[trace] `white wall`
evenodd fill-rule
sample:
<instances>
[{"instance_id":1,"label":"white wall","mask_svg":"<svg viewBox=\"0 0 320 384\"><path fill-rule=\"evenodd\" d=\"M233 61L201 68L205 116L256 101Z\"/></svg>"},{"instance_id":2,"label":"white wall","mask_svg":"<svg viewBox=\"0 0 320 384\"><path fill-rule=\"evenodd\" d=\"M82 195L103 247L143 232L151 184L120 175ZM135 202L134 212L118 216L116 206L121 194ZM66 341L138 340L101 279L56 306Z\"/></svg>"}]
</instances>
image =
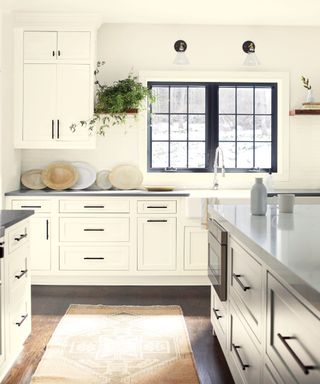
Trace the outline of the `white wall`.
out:
<instances>
[{"instance_id":1,"label":"white wall","mask_svg":"<svg viewBox=\"0 0 320 384\"><path fill-rule=\"evenodd\" d=\"M13 134L12 130L13 124L13 31L12 14L5 12L0 12L1 25L0 28L0 52L1 62L0 66L1 70L0 79L0 135L1 144L0 149L0 185L2 198L4 192L19 188L21 157L21 151L13 149ZM0 207L3 207L3 202L0 198Z\"/></svg>"},{"instance_id":2,"label":"white wall","mask_svg":"<svg viewBox=\"0 0 320 384\"><path fill-rule=\"evenodd\" d=\"M245 40L253 40L256 45L256 52L262 64L258 71L289 72L290 86L290 109L299 107L306 96L300 80L301 75L309 76L317 100L320 100L320 56L317 51L320 32L320 27L254 27L163 25L104 24L98 34L98 59L104 59L106 63L100 79L109 83L115 80L126 77L129 71L133 68L135 73L142 71L158 71L171 70L180 71L243 71L242 63L245 58L241 48ZM127 162L138 164L144 168L144 164L139 164L142 155L146 152L145 141L138 136L146 127L143 114L138 123L131 119L128 128L114 128L108 132L105 138L99 138L97 148L93 150L22 150L22 166L23 170L45 166L48 162L60 159L89 161L97 170L110 168L117 164ZM290 116L290 123L280 153L284 155L289 165L289 172L277 180L277 186L320 188L320 116ZM145 183L165 182L179 186L187 186L212 187L212 175L145 175ZM187 52L191 65L187 67L177 67L172 64L174 57L173 43L178 39L185 39L188 44ZM221 184L225 187L246 187L252 184L254 175L243 176L228 174ZM287 117L289 106L283 106L282 113Z\"/></svg>"}]
</instances>

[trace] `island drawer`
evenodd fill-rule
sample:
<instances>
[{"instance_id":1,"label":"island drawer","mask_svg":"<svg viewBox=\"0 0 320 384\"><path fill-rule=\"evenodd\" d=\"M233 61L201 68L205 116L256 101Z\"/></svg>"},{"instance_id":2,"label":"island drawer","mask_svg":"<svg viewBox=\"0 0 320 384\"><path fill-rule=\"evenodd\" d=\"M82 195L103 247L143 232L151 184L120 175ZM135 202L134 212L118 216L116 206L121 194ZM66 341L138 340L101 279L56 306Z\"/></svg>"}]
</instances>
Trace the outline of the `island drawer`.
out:
<instances>
[{"instance_id":1,"label":"island drawer","mask_svg":"<svg viewBox=\"0 0 320 384\"><path fill-rule=\"evenodd\" d=\"M11 205L12 209L35 210L33 211L37 212L50 213L52 209L52 201L50 200L44 200L40 199L38 200L12 200Z\"/></svg>"},{"instance_id":2,"label":"island drawer","mask_svg":"<svg viewBox=\"0 0 320 384\"><path fill-rule=\"evenodd\" d=\"M124 271L129 269L129 257L130 251L128 246L116 246L94 247L60 247L60 270L87 271Z\"/></svg>"},{"instance_id":3,"label":"island drawer","mask_svg":"<svg viewBox=\"0 0 320 384\"><path fill-rule=\"evenodd\" d=\"M137 209L138 213L162 213L160 214L167 213L176 213L177 211L177 202L174 200L139 200L137 204Z\"/></svg>"},{"instance_id":4,"label":"island drawer","mask_svg":"<svg viewBox=\"0 0 320 384\"><path fill-rule=\"evenodd\" d=\"M308 384L320 383L320 336L319 332L320 326L320 320L274 277L268 272L267 283L268 294L267 299L267 354L275 366L286 383L294 382Z\"/></svg>"},{"instance_id":5,"label":"island drawer","mask_svg":"<svg viewBox=\"0 0 320 384\"><path fill-rule=\"evenodd\" d=\"M11 352L21 350L24 341L31 331L31 313L30 302L29 298L28 293L23 296L12 302L9 315L9 319L10 327L9 325L10 338L10 342Z\"/></svg>"},{"instance_id":6,"label":"island drawer","mask_svg":"<svg viewBox=\"0 0 320 384\"><path fill-rule=\"evenodd\" d=\"M60 241L91 242L99 241L104 242L124 242L129 241L129 233L130 223L129 218L110 217L96 218L81 217L73 218L66 217L68 218L60 218Z\"/></svg>"},{"instance_id":7,"label":"island drawer","mask_svg":"<svg viewBox=\"0 0 320 384\"><path fill-rule=\"evenodd\" d=\"M231 304L230 306L230 336L229 347L230 357L233 361L235 368L236 366L237 376L242 378L241 379L237 378L235 382L251 384L257 384L261 383L261 370L262 366L261 361L262 361L259 349L256 346L246 329L245 323L243 323L242 317Z\"/></svg>"},{"instance_id":8,"label":"island drawer","mask_svg":"<svg viewBox=\"0 0 320 384\"><path fill-rule=\"evenodd\" d=\"M227 339L227 302L221 302L216 292L211 285L211 320L213 327L214 331L218 337L221 347L225 351L227 344L226 345Z\"/></svg>"},{"instance_id":9,"label":"island drawer","mask_svg":"<svg viewBox=\"0 0 320 384\"><path fill-rule=\"evenodd\" d=\"M14 252L14 251L28 242L29 231L28 224L25 223L27 222L21 222L21 224L15 225L13 229L9 230L8 235L8 239L9 243L8 248L9 253Z\"/></svg>"},{"instance_id":10,"label":"island drawer","mask_svg":"<svg viewBox=\"0 0 320 384\"><path fill-rule=\"evenodd\" d=\"M30 272L28 269L28 251L26 251L25 247L21 247L10 255L8 262L8 282L10 291L10 295L16 295L16 297L20 297L22 292L26 290L28 279Z\"/></svg>"},{"instance_id":11,"label":"island drawer","mask_svg":"<svg viewBox=\"0 0 320 384\"><path fill-rule=\"evenodd\" d=\"M114 198L112 199L94 199L82 200L72 199L60 200L59 205L59 209L61 213L81 213L85 212L90 213L130 213L130 201L126 199L120 199Z\"/></svg>"},{"instance_id":12,"label":"island drawer","mask_svg":"<svg viewBox=\"0 0 320 384\"><path fill-rule=\"evenodd\" d=\"M249 326L256 336L258 340L261 340L262 305L263 301L263 273L261 264L257 262L255 258L250 255L242 246L231 237L230 242L230 258L231 262L230 271L230 291L231 295L235 296L235 301L242 312Z\"/></svg>"}]
</instances>

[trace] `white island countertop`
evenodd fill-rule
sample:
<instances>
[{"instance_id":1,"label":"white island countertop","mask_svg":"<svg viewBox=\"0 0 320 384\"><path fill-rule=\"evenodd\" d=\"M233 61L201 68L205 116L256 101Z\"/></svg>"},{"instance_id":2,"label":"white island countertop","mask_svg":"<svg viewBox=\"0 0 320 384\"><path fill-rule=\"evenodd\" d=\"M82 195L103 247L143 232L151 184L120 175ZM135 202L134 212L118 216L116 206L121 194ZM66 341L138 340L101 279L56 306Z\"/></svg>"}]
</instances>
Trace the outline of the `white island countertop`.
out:
<instances>
[{"instance_id":1,"label":"white island countertop","mask_svg":"<svg viewBox=\"0 0 320 384\"><path fill-rule=\"evenodd\" d=\"M295 205L293 214L280 213L275 205L268 205L266 216L251 216L249 205L209 205L209 217L215 218L224 227L246 245L271 269L291 286L296 292L320 313L320 205Z\"/></svg>"}]
</instances>

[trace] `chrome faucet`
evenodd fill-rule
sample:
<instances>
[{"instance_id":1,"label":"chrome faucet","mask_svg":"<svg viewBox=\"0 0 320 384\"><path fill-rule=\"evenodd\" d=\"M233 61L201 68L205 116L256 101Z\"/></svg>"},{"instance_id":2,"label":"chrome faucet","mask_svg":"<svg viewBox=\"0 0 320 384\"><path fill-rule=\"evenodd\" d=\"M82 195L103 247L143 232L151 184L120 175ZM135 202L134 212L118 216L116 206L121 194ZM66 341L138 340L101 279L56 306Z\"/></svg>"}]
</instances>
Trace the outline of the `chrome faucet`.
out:
<instances>
[{"instance_id":1,"label":"chrome faucet","mask_svg":"<svg viewBox=\"0 0 320 384\"><path fill-rule=\"evenodd\" d=\"M218 146L215 151L214 166L213 165L214 172L213 189L216 190L218 189L219 185L217 176L218 172L218 167L222 168L221 169L221 174L223 178L225 175L224 157L222 149Z\"/></svg>"}]
</instances>

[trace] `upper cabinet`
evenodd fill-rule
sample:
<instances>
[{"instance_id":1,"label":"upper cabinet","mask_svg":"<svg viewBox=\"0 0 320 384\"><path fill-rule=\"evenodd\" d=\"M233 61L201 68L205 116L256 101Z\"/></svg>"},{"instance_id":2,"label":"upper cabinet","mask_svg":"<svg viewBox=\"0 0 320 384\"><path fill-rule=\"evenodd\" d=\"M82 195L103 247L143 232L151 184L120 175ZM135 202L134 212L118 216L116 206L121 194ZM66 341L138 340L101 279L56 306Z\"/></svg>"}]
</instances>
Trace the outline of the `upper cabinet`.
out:
<instances>
[{"instance_id":1,"label":"upper cabinet","mask_svg":"<svg viewBox=\"0 0 320 384\"><path fill-rule=\"evenodd\" d=\"M42 62L43 61L49 62L70 61L74 60L79 61L90 61L91 43L91 33L87 31L58 31L60 32L52 31L48 32L44 31L24 31L24 61L31 61L33 62L38 61Z\"/></svg>"},{"instance_id":2,"label":"upper cabinet","mask_svg":"<svg viewBox=\"0 0 320 384\"><path fill-rule=\"evenodd\" d=\"M60 30L50 31L20 29L16 31L15 44L15 148L94 148L95 144L94 135L90 135L86 127L78 127L75 133L71 131L70 126L80 121L89 119L93 114L94 90L93 86L94 80L93 76L95 65L94 49L95 43L95 31L91 30L79 31Z\"/></svg>"}]
</instances>

